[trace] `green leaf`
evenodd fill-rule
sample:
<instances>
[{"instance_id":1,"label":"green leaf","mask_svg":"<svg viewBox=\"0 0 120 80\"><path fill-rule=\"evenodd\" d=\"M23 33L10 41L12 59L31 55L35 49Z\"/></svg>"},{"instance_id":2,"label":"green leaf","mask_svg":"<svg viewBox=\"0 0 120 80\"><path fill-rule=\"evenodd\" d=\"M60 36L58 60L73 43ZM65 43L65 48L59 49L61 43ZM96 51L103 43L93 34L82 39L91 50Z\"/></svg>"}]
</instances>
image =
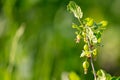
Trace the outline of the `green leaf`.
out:
<instances>
[{"instance_id":1,"label":"green leaf","mask_svg":"<svg viewBox=\"0 0 120 80\"><path fill-rule=\"evenodd\" d=\"M77 28L75 29L80 30L80 27L74 23L72 23L72 28Z\"/></svg>"},{"instance_id":2,"label":"green leaf","mask_svg":"<svg viewBox=\"0 0 120 80\"><path fill-rule=\"evenodd\" d=\"M101 32L99 31L96 33L94 33L97 39L101 38Z\"/></svg>"},{"instance_id":3,"label":"green leaf","mask_svg":"<svg viewBox=\"0 0 120 80\"><path fill-rule=\"evenodd\" d=\"M93 34L96 36L98 44L99 43L101 42L101 32L99 30L98 32Z\"/></svg>"},{"instance_id":4,"label":"green leaf","mask_svg":"<svg viewBox=\"0 0 120 80\"><path fill-rule=\"evenodd\" d=\"M70 1L68 5L67 6L67 10L68 10L74 14L74 15L77 19L81 19L83 15L83 14L80 7L73 1Z\"/></svg>"},{"instance_id":5,"label":"green leaf","mask_svg":"<svg viewBox=\"0 0 120 80\"><path fill-rule=\"evenodd\" d=\"M94 22L93 26L94 30L98 29L101 25L98 24Z\"/></svg>"},{"instance_id":6,"label":"green leaf","mask_svg":"<svg viewBox=\"0 0 120 80\"><path fill-rule=\"evenodd\" d=\"M101 21L100 23L102 26L103 27L107 26L108 22L106 21Z\"/></svg>"},{"instance_id":7,"label":"green leaf","mask_svg":"<svg viewBox=\"0 0 120 80\"><path fill-rule=\"evenodd\" d=\"M94 21L92 18L86 18L85 21L86 25L90 27L93 25Z\"/></svg>"},{"instance_id":8,"label":"green leaf","mask_svg":"<svg viewBox=\"0 0 120 80\"><path fill-rule=\"evenodd\" d=\"M78 26L76 24L72 23L72 28L78 28Z\"/></svg>"},{"instance_id":9,"label":"green leaf","mask_svg":"<svg viewBox=\"0 0 120 80\"><path fill-rule=\"evenodd\" d=\"M112 79L110 80L120 80L120 77L114 77L116 76L112 77Z\"/></svg>"},{"instance_id":10,"label":"green leaf","mask_svg":"<svg viewBox=\"0 0 120 80\"><path fill-rule=\"evenodd\" d=\"M80 77L74 72L70 72L69 76L69 80L80 80Z\"/></svg>"}]
</instances>

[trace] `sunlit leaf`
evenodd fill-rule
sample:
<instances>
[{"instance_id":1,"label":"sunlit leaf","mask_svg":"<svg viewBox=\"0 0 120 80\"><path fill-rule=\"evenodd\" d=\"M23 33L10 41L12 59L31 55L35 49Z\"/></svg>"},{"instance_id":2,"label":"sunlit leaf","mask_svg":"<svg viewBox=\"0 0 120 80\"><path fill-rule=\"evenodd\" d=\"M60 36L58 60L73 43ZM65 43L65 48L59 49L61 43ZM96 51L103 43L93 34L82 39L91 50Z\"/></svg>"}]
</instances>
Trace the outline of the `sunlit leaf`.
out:
<instances>
[{"instance_id":1,"label":"sunlit leaf","mask_svg":"<svg viewBox=\"0 0 120 80\"><path fill-rule=\"evenodd\" d=\"M103 27L107 26L108 22L106 21L101 21L100 24L102 24Z\"/></svg>"},{"instance_id":2,"label":"sunlit leaf","mask_svg":"<svg viewBox=\"0 0 120 80\"><path fill-rule=\"evenodd\" d=\"M92 18L86 18L85 21L87 26L91 27L93 25L94 21Z\"/></svg>"}]
</instances>

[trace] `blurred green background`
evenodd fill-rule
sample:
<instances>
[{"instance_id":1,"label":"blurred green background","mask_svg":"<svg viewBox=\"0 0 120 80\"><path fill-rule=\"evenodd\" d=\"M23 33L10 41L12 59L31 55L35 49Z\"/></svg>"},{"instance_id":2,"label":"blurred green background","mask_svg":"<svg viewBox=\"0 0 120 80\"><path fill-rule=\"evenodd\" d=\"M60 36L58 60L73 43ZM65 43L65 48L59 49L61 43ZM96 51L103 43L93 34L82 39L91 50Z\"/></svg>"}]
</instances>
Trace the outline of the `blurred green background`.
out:
<instances>
[{"instance_id":1,"label":"blurred green background","mask_svg":"<svg viewBox=\"0 0 120 80\"><path fill-rule=\"evenodd\" d=\"M75 36L74 31L71 27L72 22L76 22L76 19L67 11L66 7L69 2L69 0L0 0L0 80L67 80L66 77L67 76L69 72L73 71L77 73L82 79L83 80L87 80L89 76L89 80L93 80L93 76L90 68L88 75L84 75L84 72L82 68L82 62L83 60L79 57L82 50L83 44L84 44L82 40L80 44L76 44L74 38L75 40ZM95 66L96 70L101 69L101 68L105 70L112 75L119 76L120 76L120 21L120 0L72 0L74 1L79 5L80 5L83 12L84 17L90 17L94 18L95 21L98 22L102 20L107 20L108 24L107 28L103 34L103 39L101 43L105 45L99 49L97 60L95 63Z\"/></svg>"}]
</instances>

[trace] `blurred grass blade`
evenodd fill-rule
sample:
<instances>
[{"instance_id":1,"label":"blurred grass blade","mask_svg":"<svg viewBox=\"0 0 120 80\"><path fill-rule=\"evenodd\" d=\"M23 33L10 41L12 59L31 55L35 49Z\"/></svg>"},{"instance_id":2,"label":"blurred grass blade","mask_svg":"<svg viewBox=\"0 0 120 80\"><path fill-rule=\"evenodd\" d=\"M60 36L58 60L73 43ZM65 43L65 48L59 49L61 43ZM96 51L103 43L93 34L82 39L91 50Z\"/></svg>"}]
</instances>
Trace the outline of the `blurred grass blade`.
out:
<instances>
[{"instance_id":1,"label":"blurred grass blade","mask_svg":"<svg viewBox=\"0 0 120 80\"><path fill-rule=\"evenodd\" d=\"M9 60L9 64L8 69L11 73L12 72L13 66L14 64L16 51L19 39L20 39L24 32L24 25L23 23L17 31L16 30L15 36L14 36L12 41L10 55Z\"/></svg>"}]
</instances>

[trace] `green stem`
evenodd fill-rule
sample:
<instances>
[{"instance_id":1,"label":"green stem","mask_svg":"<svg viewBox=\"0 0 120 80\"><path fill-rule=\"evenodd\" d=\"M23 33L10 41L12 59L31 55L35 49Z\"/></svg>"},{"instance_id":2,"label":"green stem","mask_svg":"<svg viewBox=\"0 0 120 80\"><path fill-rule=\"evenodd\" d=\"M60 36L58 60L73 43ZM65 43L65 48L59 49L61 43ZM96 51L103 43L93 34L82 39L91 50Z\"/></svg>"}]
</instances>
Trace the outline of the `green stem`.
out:
<instances>
[{"instance_id":1,"label":"green stem","mask_svg":"<svg viewBox=\"0 0 120 80\"><path fill-rule=\"evenodd\" d=\"M79 18L78 21L79 21L82 26L83 24Z\"/></svg>"},{"instance_id":2,"label":"green stem","mask_svg":"<svg viewBox=\"0 0 120 80\"><path fill-rule=\"evenodd\" d=\"M98 80L96 78L96 72L94 67L92 55L91 56L90 61L93 72L94 76L94 80Z\"/></svg>"},{"instance_id":3,"label":"green stem","mask_svg":"<svg viewBox=\"0 0 120 80\"><path fill-rule=\"evenodd\" d=\"M94 80L97 80L96 76L96 72L94 67L92 54L90 54L90 61L93 73L94 77ZM89 51L92 51L90 41L88 37L88 36L85 37L88 39L88 43Z\"/></svg>"}]
</instances>

